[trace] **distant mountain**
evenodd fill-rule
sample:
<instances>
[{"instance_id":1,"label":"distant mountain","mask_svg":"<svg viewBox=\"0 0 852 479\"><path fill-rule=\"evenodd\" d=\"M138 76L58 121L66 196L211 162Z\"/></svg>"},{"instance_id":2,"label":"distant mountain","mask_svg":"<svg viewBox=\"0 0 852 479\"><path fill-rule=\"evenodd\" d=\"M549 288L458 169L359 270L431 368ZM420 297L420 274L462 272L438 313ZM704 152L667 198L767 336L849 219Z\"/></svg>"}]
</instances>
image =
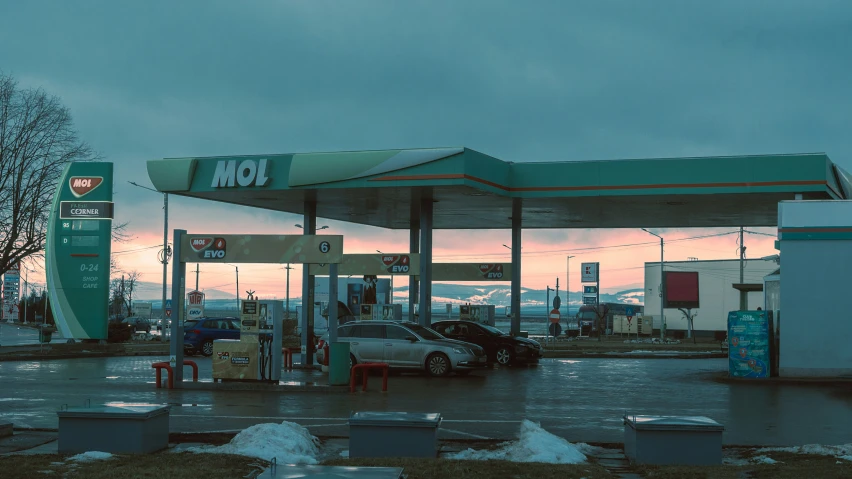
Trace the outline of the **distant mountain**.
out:
<instances>
[{"instance_id":1,"label":"distant mountain","mask_svg":"<svg viewBox=\"0 0 852 479\"><path fill-rule=\"evenodd\" d=\"M162 295L162 283L141 281L137 282L134 294L134 300L147 301L151 300L156 302L155 307L159 307ZM202 289L208 300L213 299L230 299L233 301L235 297L235 293L230 293L215 289ZM188 280L187 289L189 292L194 285L190 285ZM171 288L169 287L167 296L171 297Z\"/></svg>"},{"instance_id":2,"label":"distant mountain","mask_svg":"<svg viewBox=\"0 0 852 479\"><path fill-rule=\"evenodd\" d=\"M511 298L511 287L504 283L497 285L471 285L436 283L432 289L432 302L437 305L444 304L490 304L500 307L509 306ZM614 293L600 293L600 301L641 305L644 304L644 289L630 289ZM218 290L205 290L207 304L209 308L236 309L234 294ZM160 307L161 284L140 281L136 296L142 301L151 301L155 309ZM552 307L545 304L547 299L547 290L522 288L521 300L523 305L537 307ZM401 286L394 289L394 298L396 302L407 302L408 294L408 286ZM571 291L569 305L576 306L583 304L581 291ZM290 297L291 308L301 305L301 299L297 297ZM565 291L560 291L562 304L566 304ZM550 300L552 305L554 292L550 291ZM281 296L274 299L283 300Z\"/></svg>"}]
</instances>

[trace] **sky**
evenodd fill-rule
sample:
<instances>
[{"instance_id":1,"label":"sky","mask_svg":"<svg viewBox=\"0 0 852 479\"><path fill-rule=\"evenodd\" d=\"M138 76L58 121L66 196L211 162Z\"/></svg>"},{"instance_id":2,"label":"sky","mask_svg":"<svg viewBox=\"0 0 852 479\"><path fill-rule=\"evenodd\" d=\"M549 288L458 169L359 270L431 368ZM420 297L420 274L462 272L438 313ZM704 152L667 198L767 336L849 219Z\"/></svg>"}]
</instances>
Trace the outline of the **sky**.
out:
<instances>
[{"instance_id":1,"label":"sky","mask_svg":"<svg viewBox=\"0 0 852 479\"><path fill-rule=\"evenodd\" d=\"M573 161L630 158L821 152L852 171L852 96L849 92L852 69L848 48L852 35L852 2L783 0L702 2L685 0L623 1L343 1L53 1L27 2L0 0L0 70L17 78L22 87L40 87L60 97L72 114L81 138L115 166L116 221L129 223L130 242L113 245L123 271L141 271L143 282L161 282L163 271L155 256L162 241L162 196L127 184L131 180L149 186L145 160L170 157L453 146L465 146L507 161ZM566 281L566 255L572 255L571 290L579 282L579 262L600 261L603 290L611 292L643 286L643 262L660 260L657 239L639 230L525 231L522 285L536 289ZM300 233L297 216L170 196L170 226L195 231ZM446 232L435 236L435 258L444 261L509 260L510 231ZM406 252L408 233L320 220L328 233L345 235L346 253ZM737 253L736 234L667 244L666 260L733 258ZM283 298L285 271L278 265L240 267L240 287ZM203 265L199 287L235 291L233 267ZM747 256L753 258L775 254L771 236L746 234ZM734 230L658 230L668 241ZM300 295L301 267L291 274L291 295ZM33 264L32 283L44 282L39 264ZM587 249L635 243L651 243L627 248ZM750 229L772 235L774 229Z\"/></svg>"}]
</instances>

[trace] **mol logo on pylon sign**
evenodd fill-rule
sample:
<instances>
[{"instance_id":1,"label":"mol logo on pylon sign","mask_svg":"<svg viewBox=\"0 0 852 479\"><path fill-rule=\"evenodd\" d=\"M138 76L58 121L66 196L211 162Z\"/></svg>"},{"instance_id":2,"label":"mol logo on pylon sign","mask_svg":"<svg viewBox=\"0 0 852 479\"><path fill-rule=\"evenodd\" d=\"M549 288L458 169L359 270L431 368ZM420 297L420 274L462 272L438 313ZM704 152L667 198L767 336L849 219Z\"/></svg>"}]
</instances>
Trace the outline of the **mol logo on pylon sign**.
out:
<instances>
[{"instance_id":1,"label":"mol logo on pylon sign","mask_svg":"<svg viewBox=\"0 0 852 479\"><path fill-rule=\"evenodd\" d=\"M408 273L410 269L410 257L406 255L384 255L382 259L383 264L388 267L387 272L393 274L401 274Z\"/></svg>"},{"instance_id":2,"label":"mol logo on pylon sign","mask_svg":"<svg viewBox=\"0 0 852 479\"><path fill-rule=\"evenodd\" d=\"M486 279L501 279L503 276L503 264L480 264L480 270L485 278Z\"/></svg>"},{"instance_id":3,"label":"mol logo on pylon sign","mask_svg":"<svg viewBox=\"0 0 852 479\"><path fill-rule=\"evenodd\" d=\"M202 259L224 259L226 255L226 242L223 238L205 237L194 237L190 239L190 246L198 255Z\"/></svg>"},{"instance_id":4,"label":"mol logo on pylon sign","mask_svg":"<svg viewBox=\"0 0 852 479\"><path fill-rule=\"evenodd\" d=\"M76 176L69 179L69 186L73 195L78 198L82 197L89 193L103 183L103 177L84 177Z\"/></svg>"}]
</instances>

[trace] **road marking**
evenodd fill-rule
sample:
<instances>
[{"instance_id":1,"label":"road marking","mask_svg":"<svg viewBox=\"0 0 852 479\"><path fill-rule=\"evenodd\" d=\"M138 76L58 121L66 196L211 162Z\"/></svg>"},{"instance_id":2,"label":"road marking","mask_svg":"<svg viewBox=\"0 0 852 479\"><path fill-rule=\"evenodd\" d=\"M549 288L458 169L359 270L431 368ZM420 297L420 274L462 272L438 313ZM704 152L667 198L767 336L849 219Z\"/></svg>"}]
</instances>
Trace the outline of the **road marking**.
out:
<instances>
[{"instance_id":1,"label":"road marking","mask_svg":"<svg viewBox=\"0 0 852 479\"><path fill-rule=\"evenodd\" d=\"M308 420L315 421L335 421L348 420L348 417L296 417L274 416L249 416L227 415L208 415L201 412L198 414L170 414L170 417L175 417L196 418L200 417L218 419L261 419L276 420L299 421L304 421ZM522 422L521 420L451 420L443 419L442 423L463 423L502 424L518 424Z\"/></svg>"},{"instance_id":2,"label":"road marking","mask_svg":"<svg viewBox=\"0 0 852 479\"><path fill-rule=\"evenodd\" d=\"M462 435L478 439L487 440L491 440L492 438L484 436L468 433L461 431L450 429L445 428L441 428L440 431L445 432L447 432L455 434Z\"/></svg>"}]
</instances>

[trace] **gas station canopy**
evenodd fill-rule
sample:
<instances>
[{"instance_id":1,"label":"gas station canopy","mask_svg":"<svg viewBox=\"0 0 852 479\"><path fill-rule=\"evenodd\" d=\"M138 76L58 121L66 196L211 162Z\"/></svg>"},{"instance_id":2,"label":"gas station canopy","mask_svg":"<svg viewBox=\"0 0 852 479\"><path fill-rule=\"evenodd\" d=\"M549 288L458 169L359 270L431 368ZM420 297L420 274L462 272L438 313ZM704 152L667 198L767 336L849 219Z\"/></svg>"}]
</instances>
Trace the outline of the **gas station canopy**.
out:
<instances>
[{"instance_id":1,"label":"gas station canopy","mask_svg":"<svg viewBox=\"0 0 852 479\"><path fill-rule=\"evenodd\" d=\"M423 198L432 198L434 229L510 229L513 199L522 198L522 228L589 228L775 226L778 220L778 201L793 199L799 193L803 199L852 199L852 177L822 153L628 160L543 162L506 162L467 148L424 149L163 159L148 161L149 178L159 191L174 194L304 215L305 203L316 203L316 217L394 229L409 229L412 224L412 207Z\"/></svg>"}]
</instances>

